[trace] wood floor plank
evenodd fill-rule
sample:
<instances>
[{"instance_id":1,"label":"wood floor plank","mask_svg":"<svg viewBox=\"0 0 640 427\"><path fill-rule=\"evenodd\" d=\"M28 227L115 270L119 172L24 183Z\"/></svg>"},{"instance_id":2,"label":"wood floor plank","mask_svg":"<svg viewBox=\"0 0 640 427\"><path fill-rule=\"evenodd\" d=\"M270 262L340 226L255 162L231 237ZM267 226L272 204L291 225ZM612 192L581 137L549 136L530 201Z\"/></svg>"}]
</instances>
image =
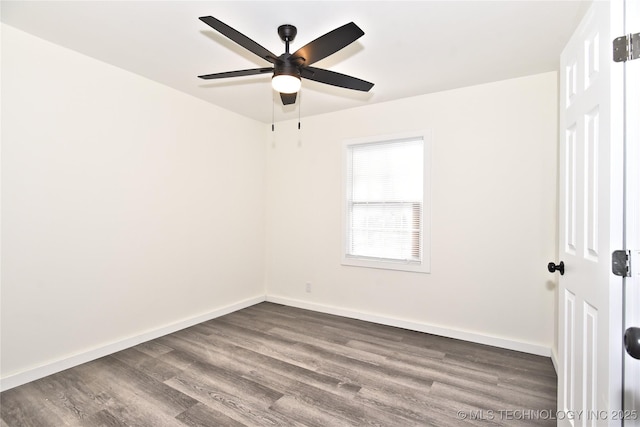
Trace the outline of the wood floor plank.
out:
<instances>
[{"instance_id":1,"label":"wood floor plank","mask_svg":"<svg viewBox=\"0 0 640 427\"><path fill-rule=\"evenodd\" d=\"M201 403L198 403L177 416L176 419L188 426L193 427L209 427L214 426L237 427L242 427L245 425L212 408Z\"/></svg>"},{"instance_id":2,"label":"wood floor plank","mask_svg":"<svg viewBox=\"0 0 640 427\"><path fill-rule=\"evenodd\" d=\"M220 335L232 339L237 342L238 346L257 352L268 355L272 357L306 369L313 370L318 368L320 361L316 354L303 351L295 346L299 343L295 341L274 336L270 336L261 332L248 329L227 322L221 319L217 327Z\"/></svg>"},{"instance_id":3,"label":"wood floor plank","mask_svg":"<svg viewBox=\"0 0 640 427\"><path fill-rule=\"evenodd\" d=\"M336 418L340 422L347 420L352 425L366 425L367 416L379 421L384 421L383 425L411 425L407 421L393 414L379 410L377 406L361 405L353 405L353 399L361 389L355 390L351 389L345 390L339 385L329 390L316 387L310 384L276 374L265 369L254 371L250 374L253 380L272 385L275 389L281 390L286 397L293 397L301 406L321 408L324 415ZM288 407L279 400L272 408L283 408Z\"/></svg>"},{"instance_id":4,"label":"wood floor plank","mask_svg":"<svg viewBox=\"0 0 640 427\"><path fill-rule=\"evenodd\" d=\"M514 393L535 396L550 401L550 405L546 407L551 408L556 408L553 406L549 406L556 401L555 400L554 394L556 390L556 384L542 383L535 378L530 378L516 377L518 378L509 377L505 378L501 377L499 383L499 388L503 388L509 390Z\"/></svg>"},{"instance_id":5,"label":"wood floor plank","mask_svg":"<svg viewBox=\"0 0 640 427\"><path fill-rule=\"evenodd\" d=\"M433 387L433 394L437 396L458 402L466 403L481 408L487 413L491 413L505 425L514 425L510 422L517 421L521 425L541 425L550 426L555 425L555 420L547 420L543 419L537 420L531 420L525 419L517 420L511 420L506 418L507 411L520 411L522 407L530 410L532 414L536 409L547 409L543 407L538 408L532 401L527 402L521 401L519 402L500 400L493 395L485 394L480 394L466 390L460 389L447 384L435 383ZM505 414L505 416L500 415Z\"/></svg>"},{"instance_id":6,"label":"wood floor plank","mask_svg":"<svg viewBox=\"0 0 640 427\"><path fill-rule=\"evenodd\" d=\"M249 426L390 426L550 426L555 420L535 418L535 411L555 412L557 377L548 358L271 303L261 303L162 337L4 392L0 394L0 427L120 426L219 426L230 427ZM529 418L513 418L514 413L529 414Z\"/></svg>"},{"instance_id":7,"label":"wood floor plank","mask_svg":"<svg viewBox=\"0 0 640 427\"><path fill-rule=\"evenodd\" d=\"M92 415L100 411L104 408L104 402L109 398L104 395L95 395L90 388L76 376L72 370L68 370L53 375L49 377L48 381L36 381L32 383L35 390L34 395L40 395L44 401L44 404L62 420L63 424L80 424Z\"/></svg>"},{"instance_id":8,"label":"wood floor plank","mask_svg":"<svg viewBox=\"0 0 640 427\"><path fill-rule=\"evenodd\" d=\"M443 380L454 381L458 378L475 381L479 383L484 383L497 384L499 380L499 376L495 373L489 372L472 367L449 363L444 358L444 352L442 357L425 357L414 352L406 352L398 351L397 347L385 347L359 341L349 341L346 347L371 351L385 356L386 363L394 364L399 369L415 370L417 374L425 375L429 375L432 380Z\"/></svg>"},{"instance_id":9,"label":"wood floor plank","mask_svg":"<svg viewBox=\"0 0 640 427\"><path fill-rule=\"evenodd\" d=\"M252 406L234 394L225 393L209 383L198 378L185 378L177 377L168 381L169 384L176 389L198 400L215 411L224 415L246 426L297 426L301 425L294 419L290 419L283 417L267 408L263 409L258 407Z\"/></svg>"},{"instance_id":10,"label":"wood floor plank","mask_svg":"<svg viewBox=\"0 0 640 427\"><path fill-rule=\"evenodd\" d=\"M98 422L102 422L106 419L110 422L115 422L119 425L147 427L153 427L157 426L170 427L182 427L183 425L175 417L168 414L155 404L139 394L134 393L127 389L121 389L114 392L113 398L106 402L106 411L101 418L98 418ZM83 422L77 426L94 426L103 424L90 424Z\"/></svg>"},{"instance_id":11,"label":"wood floor plank","mask_svg":"<svg viewBox=\"0 0 640 427\"><path fill-rule=\"evenodd\" d=\"M386 357L375 352L363 350L353 347L346 347L347 340L344 344L338 344L330 340L319 338L315 335L292 330L279 327L269 329L267 334L271 336L275 336L291 340L297 343L304 342L306 346L320 348L324 351L331 352L337 355L352 358L364 362L376 365L383 364L387 361Z\"/></svg>"},{"instance_id":12,"label":"wood floor plank","mask_svg":"<svg viewBox=\"0 0 640 427\"><path fill-rule=\"evenodd\" d=\"M157 357L167 353L173 350L169 347L165 346L154 340L152 340L138 345L132 348L145 354L152 357Z\"/></svg>"},{"instance_id":13,"label":"wood floor plank","mask_svg":"<svg viewBox=\"0 0 640 427\"><path fill-rule=\"evenodd\" d=\"M42 427L50 425L64 425L60 416L51 408L33 385L34 384L31 383L6 391L1 394L0 405L0 414L2 419L6 424L11 426L32 427Z\"/></svg>"},{"instance_id":14,"label":"wood floor plank","mask_svg":"<svg viewBox=\"0 0 640 427\"><path fill-rule=\"evenodd\" d=\"M358 384L345 383L333 377L270 357L236 345L217 336L206 354L200 351L196 343L185 340L173 340L172 345L181 351L184 358L194 357L199 352L203 360L209 361L234 373L239 377L253 379L258 371L263 374L273 373L269 380L261 384L278 384L275 375L285 378L294 379L337 394L350 399L360 388Z\"/></svg>"},{"instance_id":15,"label":"wood floor plank","mask_svg":"<svg viewBox=\"0 0 640 427\"><path fill-rule=\"evenodd\" d=\"M120 420L116 417L110 412L108 410L104 409L92 415L86 419L84 425L92 426L107 427L129 427L124 421Z\"/></svg>"},{"instance_id":16,"label":"wood floor plank","mask_svg":"<svg viewBox=\"0 0 640 427\"><path fill-rule=\"evenodd\" d=\"M368 405L377 407L383 411L399 415L406 419L412 420L422 426L432 426L436 427L445 426L465 426L476 425L472 420L464 419L454 416L458 411L462 411L466 414L474 413L480 410L478 407L464 403L457 402L428 395L418 397L408 398L404 396L392 394L380 389L372 389L365 387L356 395L356 400L363 402ZM484 423L483 427L491 424Z\"/></svg>"},{"instance_id":17,"label":"wood floor plank","mask_svg":"<svg viewBox=\"0 0 640 427\"><path fill-rule=\"evenodd\" d=\"M111 356L116 359L160 382L163 382L177 375L183 370L179 367L170 364L156 357L149 356L149 355L138 350L138 347L134 347L112 354Z\"/></svg>"},{"instance_id":18,"label":"wood floor plank","mask_svg":"<svg viewBox=\"0 0 640 427\"><path fill-rule=\"evenodd\" d=\"M104 376L103 383L109 382L111 378L120 380L118 389L124 389L133 394L139 395L164 413L174 416L197 403L196 400L174 389L144 373L110 356L104 358L98 360L103 363L98 367Z\"/></svg>"},{"instance_id":19,"label":"wood floor plank","mask_svg":"<svg viewBox=\"0 0 640 427\"><path fill-rule=\"evenodd\" d=\"M335 417L323 410L323 408L314 407L300 402L293 396L288 396L275 403L271 409L280 415L289 419L298 419L304 426L315 427L324 427L328 426L343 427L353 426L353 424L346 420Z\"/></svg>"},{"instance_id":20,"label":"wood floor plank","mask_svg":"<svg viewBox=\"0 0 640 427\"><path fill-rule=\"evenodd\" d=\"M91 394L100 396L101 401L110 418L114 418L120 423L130 426L164 426L171 427L183 425L175 419L176 415L197 403L197 401L129 366L111 356L92 361L87 367L83 365L79 367L88 380L84 384ZM83 422L77 425L88 426L93 425ZM105 419L107 414L99 419Z\"/></svg>"},{"instance_id":21,"label":"wood floor plank","mask_svg":"<svg viewBox=\"0 0 640 427\"><path fill-rule=\"evenodd\" d=\"M212 389L234 395L254 407L258 407L265 410L284 395L282 393L272 388L235 373L219 366L198 362L187 372L183 373L180 377L182 380L189 379L193 380L196 379L201 383L209 384ZM165 383L171 384L171 379Z\"/></svg>"}]
</instances>

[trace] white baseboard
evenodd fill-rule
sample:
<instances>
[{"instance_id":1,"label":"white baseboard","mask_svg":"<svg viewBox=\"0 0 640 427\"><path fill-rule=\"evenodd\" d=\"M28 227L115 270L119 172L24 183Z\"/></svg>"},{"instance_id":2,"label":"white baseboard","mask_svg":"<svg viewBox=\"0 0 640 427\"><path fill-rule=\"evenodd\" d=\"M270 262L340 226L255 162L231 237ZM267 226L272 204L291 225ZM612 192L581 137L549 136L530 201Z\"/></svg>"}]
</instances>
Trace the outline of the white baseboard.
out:
<instances>
[{"instance_id":1,"label":"white baseboard","mask_svg":"<svg viewBox=\"0 0 640 427\"><path fill-rule=\"evenodd\" d=\"M436 326L427 324L381 316L373 314L332 306L320 304L273 295L268 295L266 301L309 310L372 322L389 326L397 327L466 341L512 350L548 357L552 357L551 349L544 346L513 340Z\"/></svg>"},{"instance_id":2,"label":"white baseboard","mask_svg":"<svg viewBox=\"0 0 640 427\"><path fill-rule=\"evenodd\" d=\"M203 322L231 313L256 304L265 301L265 295L251 298L190 318L115 342L48 363L44 365L8 376L0 379L0 391L4 391L64 370L137 345Z\"/></svg>"}]
</instances>

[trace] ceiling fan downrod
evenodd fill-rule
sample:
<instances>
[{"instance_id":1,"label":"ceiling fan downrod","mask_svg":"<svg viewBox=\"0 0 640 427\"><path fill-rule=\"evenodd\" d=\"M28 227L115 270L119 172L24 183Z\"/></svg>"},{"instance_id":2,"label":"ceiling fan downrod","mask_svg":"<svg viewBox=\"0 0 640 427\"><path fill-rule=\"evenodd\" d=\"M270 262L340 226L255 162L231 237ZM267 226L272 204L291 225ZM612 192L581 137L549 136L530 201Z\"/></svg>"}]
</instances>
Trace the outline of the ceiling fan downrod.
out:
<instances>
[{"instance_id":1,"label":"ceiling fan downrod","mask_svg":"<svg viewBox=\"0 0 640 427\"><path fill-rule=\"evenodd\" d=\"M286 24L278 27L278 34L281 39L285 44L285 53L289 55L289 43L292 42L297 34L297 29L294 25Z\"/></svg>"}]
</instances>

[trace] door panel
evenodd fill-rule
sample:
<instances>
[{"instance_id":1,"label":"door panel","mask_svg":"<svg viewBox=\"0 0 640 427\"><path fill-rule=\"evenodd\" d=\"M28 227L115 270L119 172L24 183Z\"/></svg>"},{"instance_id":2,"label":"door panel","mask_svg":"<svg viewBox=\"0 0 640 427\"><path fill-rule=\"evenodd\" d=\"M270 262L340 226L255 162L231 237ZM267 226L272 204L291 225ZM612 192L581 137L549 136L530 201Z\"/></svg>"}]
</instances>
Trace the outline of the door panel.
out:
<instances>
[{"instance_id":1,"label":"door panel","mask_svg":"<svg viewBox=\"0 0 640 427\"><path fill-rule=\"evenodd\" d=\"M611 73L611 32L616 30L615 16L619 1L593 3L561 55L560 106L560 172L559 259L565 262L565 274L559 278L558 409L567 413L583 415L558 420L558 425L616 425L615 420L601 418L622 406L620 388L622 377L620 344L622 281L610 273L610 252L620 246L622 235L622 196L620 172L623 164L622 144L614 105L619 76ZM622 22L622 8L617 21Z\"/></svg>"},{"instance_id":2,"label":"door panel","mask_svg":"<svg viewBox=\"0 0 640 427\"><path fill-rule=\"evenodd\" d=\"M561 368L562 376L558 375L561 386L558 392L563 394L559 398L559 410L566 412L576 409L575 398L576 393L575 389L576 385L575 376L575 362L576 358L575 351L575 321L576 315L575 304L576 296L570 291L564 288L564 317L562 320L564 340L561 346L561 357L562 363Z\"/></svg>"}]
</instances>

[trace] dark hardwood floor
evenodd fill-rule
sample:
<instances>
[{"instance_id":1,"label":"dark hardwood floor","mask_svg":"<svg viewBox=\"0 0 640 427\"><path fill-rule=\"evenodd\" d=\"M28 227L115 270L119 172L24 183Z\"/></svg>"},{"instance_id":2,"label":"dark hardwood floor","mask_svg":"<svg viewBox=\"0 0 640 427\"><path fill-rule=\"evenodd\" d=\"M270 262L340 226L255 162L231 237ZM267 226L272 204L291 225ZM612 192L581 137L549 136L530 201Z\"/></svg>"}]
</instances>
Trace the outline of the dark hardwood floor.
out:
<instances>
[{"instance_id":1,"label":"dark hardwood floor","mask_svg":"<svg viewBox=\"0 0 640 427\"><path fill-rule=\"evenodd\" d=\"M269 303L262 303L0 393L1 426L208 426L392 426L481 426L556 425L556 374L548 358Z\"/></svg>"}]
</instances>

